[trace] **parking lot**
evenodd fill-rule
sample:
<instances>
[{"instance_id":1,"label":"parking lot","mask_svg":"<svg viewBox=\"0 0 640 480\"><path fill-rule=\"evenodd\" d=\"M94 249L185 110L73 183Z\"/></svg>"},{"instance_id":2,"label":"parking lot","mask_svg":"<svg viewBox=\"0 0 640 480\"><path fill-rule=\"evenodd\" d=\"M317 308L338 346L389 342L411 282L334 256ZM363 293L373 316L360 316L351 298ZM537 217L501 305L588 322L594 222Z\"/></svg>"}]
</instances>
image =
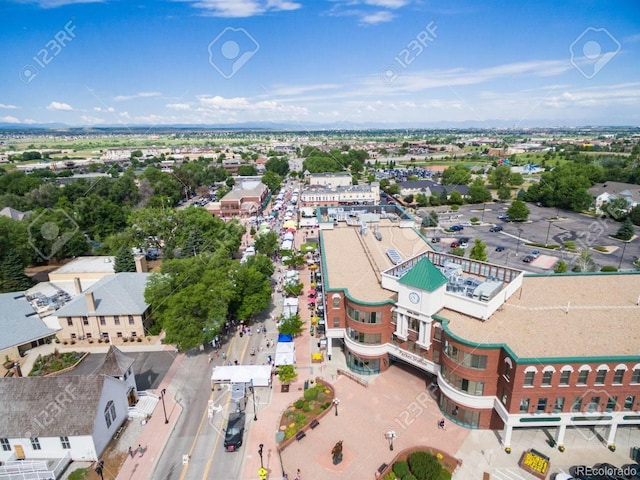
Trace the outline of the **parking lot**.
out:
<instances>
[{"instance_id":1,"label":"parking lot","mask_svg":"<svg viewBox=\"0 0 640 480\"><path fill-rule=\"evenodd\" d=\"M490 262L522 269L535 273L545 273L553 270L556 263L562 259L570 266L579 254L563 250L556 250L524 245L530 243L554 245L562 245L566 242L574 242L578 251L587 246L598 270L606 265L626 270L636 270L632 262L640 257L640 240L636 239L628 243L622 242L609 237L617 232L621 224L608 219L604 220L581 214L537 206L531 203L526 204L531 213L527 222L520 223L501 220L498 216L505 215L509 205L500 203L486 203L484 210L482 205L462 205L457 212L450 212L444 207L421 209L428 212L435 209L439 214L439 227L427 229L427 237L441 237L441 242L435 246L447 252L450 243L458 241L461 236L470 238L467 253L472 248L474 238L480 238L487 246L486 251ZM529 263L521 261L534 250L540 250L541 254L539 258ZM443 230L454 225L463 225L465 230L449 233ZM602 253L592 248L599 247L615 247L611 253ZM481 219L482 225L470 226L470 219L474 217ZM489 232L492 225L503 226L503 232ZM503 251L496 251L496 247L503 247Z\"/></svg>"}]
</instances>

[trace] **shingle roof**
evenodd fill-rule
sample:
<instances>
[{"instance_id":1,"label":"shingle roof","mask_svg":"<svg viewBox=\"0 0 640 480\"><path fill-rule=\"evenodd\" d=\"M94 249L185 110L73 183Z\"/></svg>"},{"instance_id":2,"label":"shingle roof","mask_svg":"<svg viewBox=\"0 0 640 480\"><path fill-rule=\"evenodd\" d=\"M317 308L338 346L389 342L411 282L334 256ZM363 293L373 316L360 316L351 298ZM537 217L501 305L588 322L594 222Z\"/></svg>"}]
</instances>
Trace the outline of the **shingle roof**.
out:
<instances>
[{"instance_id":1,"label":"shingle roof","mask_svg":"<svg viewBox=\"0 0 640 480\"><path fill-rule=\"evenodd\" d=\"M11 207L6 207L0 210L0 215L10 218L14 220L18 221L22 220L31 214L31 211L22 212Z\"/></svg>"},{"instance_id":2,"label":"shingle roof","mask_svg":"<svg viewBox=\"0 0 640 480\"><path fill-rule=\"evenodd\" d=\"M139 315L146 311L149 305L144 301L144 293L147 281L151 273L132 273L128 272L110 275L101 279L85 291L85 293L92 292L94 296L96 307L95 312L89 312L85 295L78 295L56 312L57 317L71 317L89 315Z\"/></svg>"},{"instance_id":3,"label":"shingle roof","mask_svg":"<svg viewBox=\"0 0 640 480\"><path fill-rule=\"evenodd\" d=\"M426 291L432 292L447 282L446 278L442 272L436 267L426 257L423 258L404 275L399 279L399 283Z\"/></svg>"},{"instance_id":4,"label":"shingle roof","mask_svg":"<svg viewBox=\"0 0 640 480\"><path fill-rule=\"evenodd\" d=\"M50 329L36 313L31 305L21 293L6 293L0 295L0 333L0 350L12 347L17 346L55 334L56 330Z\"/></svg>"},{"instance_id":5,"label":"shingle roof","mask_svg":"<svg viewBox=\"0 0 640 480\"><path fill-rule=\"evenodd\" d=\"M0 437L6 438L25 437L39 437L92 435L97 410L106 379L103 375L85 376L25 377L0 378Z\"/></svg>"},{"instance_id":6,"label":"shingle roof","mask_svg":"<svg viewBox=\"0 0 640 480\"><path fill-rule=\"evenodd\" d=\"M97 370L94 374L102 374L114 377L122 376L132 365L135 360L125 354L112 344L110 348L105 357L101 366Z\"/></svg>"},{"instance_id":7,"label":"shingle roof","mask_svg":"<svg viewBox=\"0 0 640 480\"><path fill-rule=\"evenodd\" d=\"M469 187L466 185L442 185L430 180L409 180L398 183L401 189L424 189L429 188L432 194L440 195L445 189L448 195L454 191L458 191L461 195L468 195Z\"/></svg>"}]
</instances>

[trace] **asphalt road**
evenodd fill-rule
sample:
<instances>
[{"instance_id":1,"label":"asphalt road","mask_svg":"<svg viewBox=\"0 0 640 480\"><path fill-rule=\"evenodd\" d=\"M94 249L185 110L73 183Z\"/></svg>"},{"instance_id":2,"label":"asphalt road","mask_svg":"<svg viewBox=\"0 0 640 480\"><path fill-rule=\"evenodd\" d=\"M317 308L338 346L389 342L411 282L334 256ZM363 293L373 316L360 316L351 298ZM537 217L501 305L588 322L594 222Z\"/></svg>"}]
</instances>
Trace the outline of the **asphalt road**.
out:
<instances>
[{"instance_id":1,"label":"asphalt road","mask_svg":"<svg viewBox=\"0 0 640 480\"><path fill-rule=\"evenodd\" d=\"M543 255L548 255L565 260L569 266L577 254L558 250L547 250L536 247L525 246L528 242L560 245L568 241L574 241L578 250L589 246L592 259L599 268L606 265L618 267L622 270L636 270L632 262L640 256L640 239L627 243L611 238L618 230L621 224L611 220L604 220L581 214L537 206L531 203L526 204L530 211L529 221L522 223L508 222L498 219L498 215L506 214L508 205L499 203L486 203L484 213L481 205L470 205L462 206L455 215L442 214L439 229L428 229L428 237L438 236L442 238L442 243L438 247L445 251L449 250L447 244L461 237L470 237L469 249L473 246L473 238L480 238L487 246L487 252L490 262L514 267L536 273L544 273L549 271L522 262L522 258L535 249L540 249ZM490 225L476 226L465 226L463 231L452 234L444 232L444 228L457 224L468 223L472 217L477 217L487 224L501 225L505 231L493 233L489 232ZM592 249L597 246L611 246L618 247L613 253L605 254ZM504 252L495 252L497 246L505 247ZM438 206L437 211L441 212L445 209Z\"/></svg>"}]
</instances>

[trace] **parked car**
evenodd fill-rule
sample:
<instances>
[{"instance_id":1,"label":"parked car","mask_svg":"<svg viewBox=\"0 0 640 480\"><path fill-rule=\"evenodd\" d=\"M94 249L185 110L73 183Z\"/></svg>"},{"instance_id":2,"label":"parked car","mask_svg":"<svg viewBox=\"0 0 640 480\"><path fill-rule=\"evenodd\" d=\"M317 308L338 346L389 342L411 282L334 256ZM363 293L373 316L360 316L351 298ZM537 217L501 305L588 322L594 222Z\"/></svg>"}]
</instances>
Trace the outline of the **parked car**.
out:
<instances>
[{"instance_id":1,"label":"parked car","mask_svg":"<svg viewBox=\"0 0 640 480\"><path fill-rule=\"evenodd\" d=\"M531 263L535 258L529 255L528 255L523 258L523 262L527 263Z\"/></svg>"},{"instance_id":2,"label":"parked car","mask_svg":"<svg viewBox=\"0 0 640 480\"><path fill-rule=\"evenodd\" d=\"M432 243L439 243L441 241L440 237L433 237L431 240Z\"/></svg>"},{"instance_id":3,"label":"parked car","mask_svg":"<svg viewBox=\"0 0 640 480\"><path fill-rule=\"evenodd\" d=\"M503 246L497 246L495 250L497 252L503 252L505 249L505 247Z\"/></svg>"},{"instance_id":4,"label":"parked car","mask_svg":"<svg viewBox=\"0 0 640 480\"><path fill-rule=\"evenodd\" d=\"M540 256L541 252L538 250L533 250L529 255L535 258L538 258Z\"/></svg>"},{"instance_id":5,"label":"parked car","mask_svg":"<svg viewBox=\"0 0 640 480\"><path fill-rule=\"evenodd\" d=\"M242 445L245 426L245 413L241 412L230 413L225 432L224 447L226 451L235 451Z\"/></svg>"},{"instance_id":6,"label":"parked car","mask_svg":"<svg viewBox=\"0 0 640 480\"><path fill-rule=\"evenodd\" d=\"M554 480L575 480L572 476L566 473L562 472L555 474Z\"/></svg>"},{"instance_id":7,"label":"parked car","mask_svg":"<svg viewBox=\"0 0 640 480\"><path fill-rule=\"evenodd\" d=\"M498 225L490 227L489 232L498 232L503 231L503 227Z\"/></svg>"},{"instance_id":8,"label":"parked car","mask_svg":"<svg viewBox=\"0 0 640 480\"><path fill-rule=\"evenodd\" d=\"M453 249L453 248L457 248L461 246L459 242L455 242L455 241L451 243L450 247Z\"/></svg>"},{"instance_id":9,"label":"parked car","mask_svg":"<svg viewBox=\"0 0 640 480\"><path fill-rule=\"evenodd\" d=\"M500 216L499 214L497 218L501 220L507 220L508 222L509 218L508 215L504 214L501 214Z\"/></svg>"},{"instance_id":10,"label":"parked car","mask_svg":"<svg viewBox=\"0 0 640 480\"><path fill-rule=\"evenodd\" d=\"M464 227L460 225L454 225L450 227L451 232L452 231L460 231L464 230Z\"/></svg>"}]
</instances>

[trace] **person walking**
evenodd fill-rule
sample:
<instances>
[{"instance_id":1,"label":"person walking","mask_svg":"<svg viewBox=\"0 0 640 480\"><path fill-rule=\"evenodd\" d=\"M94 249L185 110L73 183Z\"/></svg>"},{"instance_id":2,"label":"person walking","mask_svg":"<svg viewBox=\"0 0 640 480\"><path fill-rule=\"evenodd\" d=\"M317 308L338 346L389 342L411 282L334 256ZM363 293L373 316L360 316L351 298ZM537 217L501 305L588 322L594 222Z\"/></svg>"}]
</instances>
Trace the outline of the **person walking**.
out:
<instances>
[{"instance_id":1,"label":"person walking","mask_svg":"<svg viewBox=\"0 0 640 480\"><path fill-rule=\"evenodd\" d=\"M140 443L137 448L137 452L138 452L141 458L143 455L143 448Z\"/></svg>"},{"instance_id":2,"label":"person walking","mask_svg":"<svg viewBox=\"0 0 640 480\"><path fill-rule=\"evenodd\" d=\"M129 446L128 451L129 454L131 458L134 458L134 451L133 451L131 446Z\"/></svg>"}]
</instances>

